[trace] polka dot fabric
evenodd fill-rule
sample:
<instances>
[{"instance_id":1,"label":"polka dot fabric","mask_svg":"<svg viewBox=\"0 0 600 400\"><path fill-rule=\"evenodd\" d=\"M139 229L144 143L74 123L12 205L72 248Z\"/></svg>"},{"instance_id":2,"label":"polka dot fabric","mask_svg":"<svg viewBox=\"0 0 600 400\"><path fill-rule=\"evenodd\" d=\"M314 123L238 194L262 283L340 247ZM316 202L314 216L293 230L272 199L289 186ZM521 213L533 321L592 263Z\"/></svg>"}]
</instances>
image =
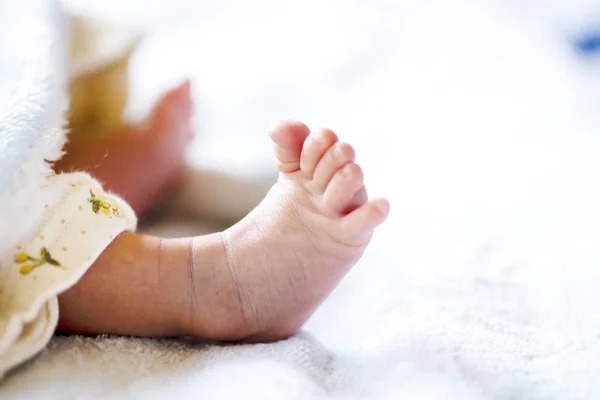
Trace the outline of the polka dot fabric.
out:
<instances>
[{"instance_id":1,"label":"polka dot fabric","mask_svg":"<svg viewBox=\"0 0 600 400\"><path fill-rule=\"evenodd\" d=\"M81 173L53 175L41 189L38 195L46 201L43 215L36 227L27 235L27 239L15 247L11 257L0 261L0 377L11 368L30 358L46 346L56 327L58 319L57 295L75 284L116 236L126 230L134 230L137 222L134 212L124 200L104 192L100 184L88 175ZM28 212L24 205L22 212Z\"/></svg>"}]
</instances>

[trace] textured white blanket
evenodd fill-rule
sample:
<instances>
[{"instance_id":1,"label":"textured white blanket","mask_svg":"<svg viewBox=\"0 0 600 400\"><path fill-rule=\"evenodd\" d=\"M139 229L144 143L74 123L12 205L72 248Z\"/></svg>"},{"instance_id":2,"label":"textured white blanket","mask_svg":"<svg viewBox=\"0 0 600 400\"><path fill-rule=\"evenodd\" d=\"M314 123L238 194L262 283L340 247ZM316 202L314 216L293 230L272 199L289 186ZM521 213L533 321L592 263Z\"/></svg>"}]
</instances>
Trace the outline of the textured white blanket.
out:
<instances>
[{"instance_id":1,"label":"textured white blanket","mask_svg":"<svg viewBox=\"0 0 600 400\"><path fill-rule=\"evenodd\" d=\"M313 126L330 125L355 144L374 194L391 197L393 213L362 261L308 323L305 334L287 341L268 345L219 347L185 341L114 338L57 337L44 354L12 375L0 388L2 399L128 398L387 399L596 399L600 397L600 157L600 65L577 59L566 38L582 15L592 16L576 2L538 1L519 8L515 2L419 1L385 2L334 1L272 2L265 0L249 6L172 1L166 20L184 10L189 19L177 20L177 29L157 35L139 55L137 65L160 58L151 74L175 64L174 73L193 73L202 135L189 157L196 171L225 170L243 182L253 179L264 184L245 198L249 204L260 195L269 179L269 146L263 132L278 118L302 118ZM207 188L192 179L187 194L210 201ZM153 228L186 233L199 229L187 220L184 225ZM242 213L247 203L231 203L217 214ZM242 152L224 144L225 139L237 141ZM152 88L142 87L140 97L145 98ZM139 73L139 83L153 81Z\"/></svg>"}]
</instances>

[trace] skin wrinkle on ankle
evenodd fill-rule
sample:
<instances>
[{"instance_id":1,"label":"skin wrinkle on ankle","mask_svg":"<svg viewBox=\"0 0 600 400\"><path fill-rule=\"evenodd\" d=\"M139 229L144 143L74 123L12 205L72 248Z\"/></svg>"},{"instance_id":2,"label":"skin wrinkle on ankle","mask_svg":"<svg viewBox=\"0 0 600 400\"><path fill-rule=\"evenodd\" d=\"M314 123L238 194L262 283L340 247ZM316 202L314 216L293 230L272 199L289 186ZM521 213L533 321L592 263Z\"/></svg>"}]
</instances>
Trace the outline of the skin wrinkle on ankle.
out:
<instances>
[{"instance_id":1,"label":"skin wrinkle on ankle","mask_svg":"<svg viewBox=\"0 0 600 400\"><path fill-rule=\"evenodd\" d=\"M188 293L189 315L189 326L194 327L197 316L198 308L198 300L196 292L196 282L195 259L195 250L196 244L195 242L196 238L190 238L188 245L187 269L188 281Z\"/></svg>"},{"instance_id":2,"label":"skin wrinkle on ankle","mask_svg":"<svg viewBox=\"0 0 600 400\"><path fill-rule=\"evenodd\" d=\"M233 285L232 289L235 295L239 308L241 312L243 321L246 322L248 318L247 312L244 306L244 302L242 298L242 291L239 279L236 273L236 267L232 252L231 251L231 245L227 236L226 231L220 233L221 240L222 246L226 256L226 264L227 268L232 280Z\"/></svg>"},{"instance_id":3,"label":"skin wrinkle on ankle","mask_svg":"<svg viewBox=\"0 0 600 400\"><path fill-rule=\"evenodd\" d=\"M166 290L163 286L165 282L163 278L163 265L164 261L163 252L168 249L168 245L164 247L164 241L167 239L157 237L156 251L157 255L155 258L156 262L156 284L155 293L162 293ZM171 323L175 325L177 330L181 330L181 323L178 319L176 322L172 321ZM166 273L168 274L169 270L167 269Z\"/></svg>"},{"instance_id":4,"label":"skin wrinkle on ankle","mask_svg":"<svg viewBox=\"0 0 600 400\"><path fill-rule=\"evenodd\" d=\"M264 280L267 284L267 287L272 288L278 292L277 294L278 298L282 298L279 286L272 279L272 277L269 273L268 268L275 266L278 262L272 256L269 248L266 244L267 241L265 232L256 218L251 224L254 226L257 237L262 249L262 253L266 259L266 262L261 263L260 267L263 274ZM256 309L255 308L254 313L256 317L255 320L256 327L260 327L260 310ZM272 307L275 311L275 320L281 320L281 312L279 307ZM275 304L272 291L268 290L269 304ZM282 254L279 248L277 250L277 254ZM275 241L276 245L277 241Z\"/></svg>"},{"instance_id":5,"label":"skin wrinkle on ankle","mask_svg":"<svg viewBox=\"0 0 600 400\"><path fill-rule=\"evenodd\" d=\"M163 244L163 238L156 238L158 239L157 248L157 258L156 256L157 261L156 274L157 279L156 286L157 293L160 293L161 291L162 273L161 275L162 270L162 266L163 258L162 260Z\"/></svg>"}]
</instances>

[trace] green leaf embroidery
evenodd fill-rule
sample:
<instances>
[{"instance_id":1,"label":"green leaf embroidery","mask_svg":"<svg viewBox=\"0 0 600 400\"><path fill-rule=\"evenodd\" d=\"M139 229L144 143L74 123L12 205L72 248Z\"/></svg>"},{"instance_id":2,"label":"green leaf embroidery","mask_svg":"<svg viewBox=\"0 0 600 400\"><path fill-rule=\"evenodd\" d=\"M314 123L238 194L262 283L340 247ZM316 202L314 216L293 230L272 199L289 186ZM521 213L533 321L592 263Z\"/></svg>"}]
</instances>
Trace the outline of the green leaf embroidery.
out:
<instances>
[{"instance_id":1,"label":"green leaf embroidery","mask_svg":"<svg viewBox=\"0 0 600 400\"><path fill-rule=\"evenodd\" d=\"M40 259L42 260L46 260L49 255L49 253L46 247L42 247L40 251Z\"/></svg>"},{"instance_id":2,"label":"green leaf embroidery","mask_svg":"<svg viewBox=\"0 0 600 400\"><path fill-rule=\"evenodd\" d=\"M50 253L46 247L42 247L40 250L40 258L33 257L26 253L19 253L15 256L14 261L18 264L22 264L18 271L23 275L26 275L32 272L36 268L45 264L54 265L52 266L62 267L60 263L52 257ZM31 261L31 263L23 264L28 261Z\"/></svg>"},{"instance_id":3,"label":"green leaf embroidery","mask_svg":"<svg viewBox=\"0 0 600 400\"><path fill-rule=\"evenodd\" d=\"M119 215L119 211L117 207L113 205L108 201L97 198L94 192L90 188L90 196L87 201L92 205L92 211L97 214L99 214L101 210L103 214L108 215L112 212L113 215L117 216Z\"/></svg>"}]
</instances>

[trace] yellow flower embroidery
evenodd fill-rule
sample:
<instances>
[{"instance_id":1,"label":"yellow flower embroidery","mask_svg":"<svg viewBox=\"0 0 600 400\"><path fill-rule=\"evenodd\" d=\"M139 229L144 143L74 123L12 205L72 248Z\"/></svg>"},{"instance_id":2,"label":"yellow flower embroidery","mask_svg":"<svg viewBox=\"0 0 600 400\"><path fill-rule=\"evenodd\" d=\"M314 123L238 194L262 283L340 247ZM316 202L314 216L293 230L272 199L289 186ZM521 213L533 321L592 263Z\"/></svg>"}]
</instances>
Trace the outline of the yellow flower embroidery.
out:
<instances>
[{"instance_id":1,"label":"yellow flower embroidery","mask_svg":"<svg viewBox=\"0 0 600 400\"><path fill-rule=\"evenodd\" d=\"M113 215L118 216L119 212L118 208L107 201L96 197L95 193L90 189L90 198L88 198L88 202L92 203L92 211L97 214L101 212L106 215L108 215L112 212Z\"/></svg>"},{"instance_id":2,"label":"yellow flower embroidery","mask_svg":"<svg viewBox=\"0 0 600 400\"><path fill-rule=\"evenodd\" d=\"M29 260L29 256L25 253L18 253L15 257L15 262L20 263L24 262L28 260Z\"/></svg>"},{"instance_id":3,"label":"yellow flower embroidery","mask_svg":"<svg viewBox=\"0 0 600 400\"><path fill-rule=\"evenodd\" d=\"M45 264L49 264L57 267L61 267L61 264L57 260L53 259L46 247L41 247L39 259L30 255L24 252L19 253L15 255L14 261L19 264L24 264L19 267L19 271L22 275L26 275L33 271L33 269ZM30 260L30 263L25 264L24 263Z\"/></svg>"},{"instance_id":4,"label":"yellow flower embroidery","mask_svg":"<svg viewBox=\"0 0 600 400\"><path fill-rule=\"evenodd\" d=\"M26 275L28 274L34 269L34 265L32 264L24 264L26 265L22 265L19 269L19 271L22 275Z\"/></svg>"}]
</instances>

